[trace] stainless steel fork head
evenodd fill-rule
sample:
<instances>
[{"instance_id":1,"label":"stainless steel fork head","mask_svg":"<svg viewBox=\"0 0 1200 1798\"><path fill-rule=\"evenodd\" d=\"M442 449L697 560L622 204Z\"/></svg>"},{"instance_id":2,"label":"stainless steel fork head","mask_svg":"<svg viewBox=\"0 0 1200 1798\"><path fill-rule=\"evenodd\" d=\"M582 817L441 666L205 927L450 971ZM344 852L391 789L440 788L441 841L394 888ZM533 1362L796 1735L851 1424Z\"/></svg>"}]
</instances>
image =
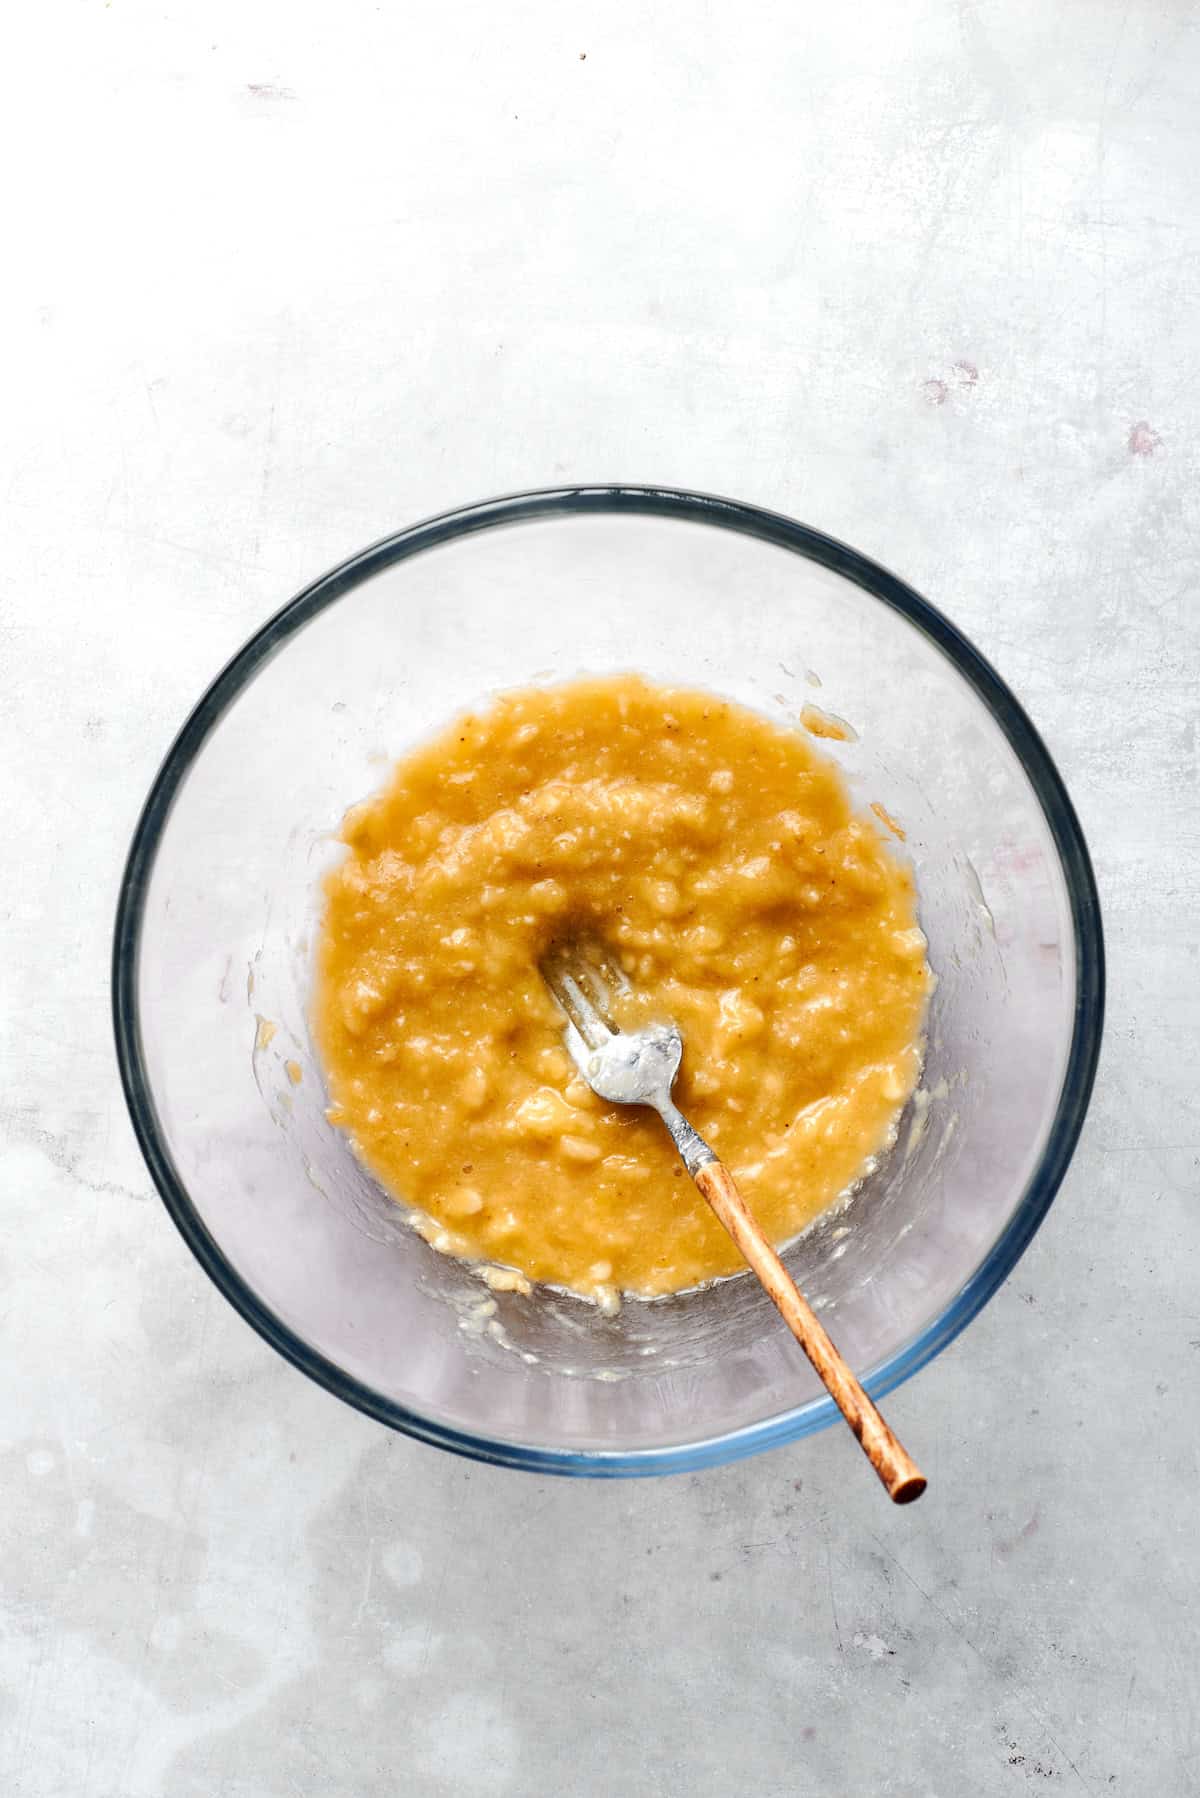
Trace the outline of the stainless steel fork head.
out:
<instances>
[{"instance_id":1,"label":"stainless steel fork head","mask_svg":"<svg viewBox=\"0 0 1200 1798\"><path fill-rule=\"evenodd\" d=\"M671 1101L671 1093L682 1059L682 1037L677 1024L667 1019L630 1032L618 1029L614 1019L615 1004L621 993L629 990L629 981L608 950L594 939L581 937L558 943L541 959L542 976L567 1019L566 1045L578 1069L595 1094L611 1103L649 1105L661 1115L691 1173L716 1157Z\"/></svg>"}]
</instances>

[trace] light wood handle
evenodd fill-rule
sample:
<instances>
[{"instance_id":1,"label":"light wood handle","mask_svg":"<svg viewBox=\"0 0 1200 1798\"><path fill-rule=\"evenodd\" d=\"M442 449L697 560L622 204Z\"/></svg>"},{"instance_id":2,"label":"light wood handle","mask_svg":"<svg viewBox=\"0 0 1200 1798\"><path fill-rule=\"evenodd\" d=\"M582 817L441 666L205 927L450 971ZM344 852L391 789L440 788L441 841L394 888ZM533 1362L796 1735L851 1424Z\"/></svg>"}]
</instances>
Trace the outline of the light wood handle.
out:
<instances>
[{"instance_id":1,"label":"light wood handle","mask_svg":"<svg viewBox=\"0 0 1200 1798\"><path fill-rule=\"evenodd\" d=\"M719 1161L708 1162L693 1172L695 1183L754 1271L839 1408L895 1504L912 1503L925 1489L927 1481L881 1416L795 1284L738 1191L731 1172Z\"/></svg>"}]
</instances>

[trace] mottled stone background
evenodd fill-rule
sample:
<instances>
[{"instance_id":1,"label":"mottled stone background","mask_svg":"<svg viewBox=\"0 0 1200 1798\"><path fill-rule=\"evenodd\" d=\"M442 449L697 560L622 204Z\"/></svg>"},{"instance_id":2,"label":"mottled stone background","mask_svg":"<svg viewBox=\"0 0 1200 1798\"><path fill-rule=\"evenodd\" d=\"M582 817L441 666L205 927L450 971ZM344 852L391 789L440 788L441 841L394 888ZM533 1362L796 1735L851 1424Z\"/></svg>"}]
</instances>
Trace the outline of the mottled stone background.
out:
<instances>
[{"instance_id":1,"label":"mottled stone background","mask_svg":"<svg viewBox=\"0 0 1200 1798\"><path fill-rule=\"evenodd\" d=\"M14 1798L304 1798L311 1794L733 1794L1184 1794L1200 1791L1198 1464L1200 1309L1197 924L1200 476L1200 13L1177 0L938 0L817 8L771 0L413 5L267 0L47 0L8 19L0 120L7 147L0 644L0 812L8 851L0 900L0 1254L2 1261L0 1789ZM927 592L994 660L1042 727L1083 815L1103 892L1112 966L1108 1034L1092 1115L1059 1202L1013 1279L956 1346L891 1401L933 1484L916 1511L891 1514L842 1433L695 1479L594 1487L484 1470L389 1436L308 1384L260 1343L206 1284L151 1191L118 1094L107 1015L108 943L118 870L140 800L175 727L217 665L296 587L360 544L433 510L515 487L610 477L691 485L771 504L856 544Z\"/></svg>"}]
</instances>

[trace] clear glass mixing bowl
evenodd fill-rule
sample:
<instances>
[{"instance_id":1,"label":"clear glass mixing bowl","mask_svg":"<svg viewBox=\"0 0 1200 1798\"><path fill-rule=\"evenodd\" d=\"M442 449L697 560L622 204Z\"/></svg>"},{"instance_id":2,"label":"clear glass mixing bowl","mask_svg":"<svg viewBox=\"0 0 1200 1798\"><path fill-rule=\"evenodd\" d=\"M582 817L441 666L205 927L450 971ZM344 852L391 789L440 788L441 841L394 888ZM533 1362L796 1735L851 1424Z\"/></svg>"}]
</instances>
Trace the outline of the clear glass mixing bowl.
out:
<instances>
[{"instance_id":1,"label":"clear glass mixing bowl","mask_svg":"<svg viewBox=\"0 0 1200 1798\"><path fill-rule=\"evenodd\" d=\"M1010 692L950 623L901 582L853 551L781 516L713 497L634 487L523 494L447 514L386 539L319 580L267 623L215 680L174 742L139 820L121 893L113 959L118 1057L133 1122L156 1184L185 1239L225 1296L268 1341L329 1390L398 1430L484 1459L547 1472L622 1475L700 1467L808 1434L836 1415L804 1358L750 1275L653 1304L630 1301L612 1318L563 1293L498 1294L491 1318L477 1274L433 1251L364 1172L324 1117L324 1095L306 1018L320 873L338 853L334 832L345 807L380 783L388 760L458 711L508 686L626 668L719 691L785 720L811 701L851 722L857 739L831 745L862 802L879 801L905 828L936 974L924 1081L892 1152L844 1209L822 1219L785 1257L838 1343L878 1397L950 1342L1012 1270L1050 1204L1078 1137L1099 1053L1104 953L1096 891L1078 821L1047 752Z\"/></svg>"}]
</instances>

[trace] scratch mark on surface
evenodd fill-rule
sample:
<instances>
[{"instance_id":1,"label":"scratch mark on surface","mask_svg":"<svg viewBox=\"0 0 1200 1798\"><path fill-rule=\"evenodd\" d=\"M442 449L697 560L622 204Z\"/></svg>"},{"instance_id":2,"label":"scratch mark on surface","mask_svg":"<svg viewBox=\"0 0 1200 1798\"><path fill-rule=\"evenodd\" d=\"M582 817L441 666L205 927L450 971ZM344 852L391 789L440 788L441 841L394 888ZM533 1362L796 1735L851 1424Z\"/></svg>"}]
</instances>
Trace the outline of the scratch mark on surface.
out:
<instances>
[{"instance_id":1,"label":"scratch mark on surface","mask_svg":"<svg viewBox=\"0 0 1200 1798\"><path fill-rule=\"evenodd\" d=\"M360 1627L364 1613L369 1602L373 1577L373 1570L375 1537L369 1538L363 1590L355 1613L354 1626L355 1631Z\"/></svg>"},{"instance_id":2,"label":"scratch mark on surface","mask_svg":"<svg viewBox=\"0 0 1200 1798\"><path fill-rule=\"evenodd\" d=\"M838 1652L843 1652L843 1643L835 1596L832 1569L832 1556L827 1547L826 1558L828 1593Z\"/></svg>"},{"instance_id":3,"label":"scratch mark on surface","mask_svg":"<svg viewBox=\"0 0 1200 1798\"><path fill-rule=\"evenodd\" d=\"M259 499L259 525L254 535L251 555L258 556L261 544L261 528L267 512L269 491L273 473L276 444L277 401L273 401L269 409L263 456L263 465Z\"/></svg>"},{"instance_id":4,"label":"scratch mark on surface","mask_svg":"<svg viewBox=\"0 0 1200 1798\"><path fill-rule=\"evenodd\" d=\"M965 1631L915 1578L874 1532L868 1532L883 1557L895 1567L924 1600L929 1607L945 1624L955 1638L967 1646L989 1672L993 1671L986 1655ZM1053 1736L1032 1697L1014 1682L1013 1694L1023 1705L1055 1751L1075 1775L1085 1792L1094 1798L1093 1790L1077 1766Z\"/></svg>"},{"instance_id":5,"label":"scratch mark on surface","mask_svg":"<svg viewBox=\"0 0 1200 1798\"><path fill-rule=\"evenodd\" d=\"M268 575L271 571L245 559L214 551L149 532L142 529L107 523L104 528L132 541L168 549L215 568L227 567L236 571Z\"/></svg>"},{"instance_id":6,"label":"scratch mark on surface","mask_svg":"<svg viewBox=\"0 0 1200 1798\"><path fill-rule=\"evenodd\" d=\"M52 1166L82 1190L98 1197L103 1196L123 1197L141 1202L149 1197L149 1190L136 1190L116 1181L92 1179L80 1169L84 1151L82 1147L72 1148L67 1134L60 1135L45 1129L32 1122L28 1112L16 1109L0 1113L0 1128L13 1144L24 1144L41 1153ZM53 1277L49 1268L42 1265L26 1250L27 1257L48 1277Z\"/></svg>"}]
</instances>

